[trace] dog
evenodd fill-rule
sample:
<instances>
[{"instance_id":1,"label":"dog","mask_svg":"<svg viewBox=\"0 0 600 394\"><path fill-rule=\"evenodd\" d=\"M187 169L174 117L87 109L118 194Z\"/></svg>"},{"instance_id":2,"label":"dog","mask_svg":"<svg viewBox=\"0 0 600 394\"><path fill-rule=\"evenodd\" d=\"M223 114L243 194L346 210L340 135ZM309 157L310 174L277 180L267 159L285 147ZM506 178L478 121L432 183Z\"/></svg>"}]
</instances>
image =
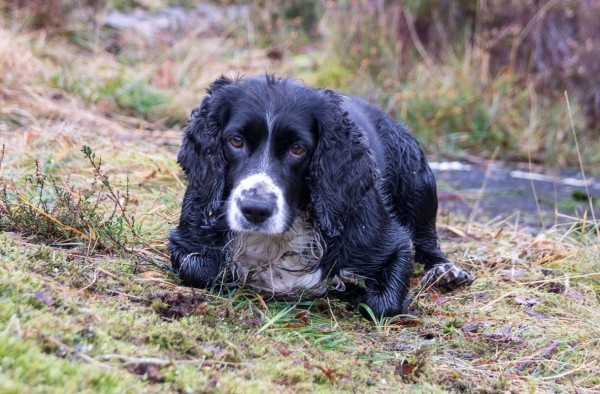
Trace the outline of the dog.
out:
<instances>
[{"instance_id":1,"label":"dog","mask_svg":"<svg viewBox=\"0 0 600 394\"><path fill-rule=\"evenodd\" d=\"M327 90L310 88L295 80L267 76L234 78L221 77L213 82L199 106L193 110L178 155L178 161L188 179L178 227L168 237L172 265L184 284L202 288L218 283L248 287L278 297L320 296L331 290L352 295L350 299L367 304L375 316L389 316L404 313L409 302L408 290L414 261L424 264L425 274L421 282L451 289L472 283L473 276L447 259L441 251L436 231L437 201L435 178L417 141L406 127L366 101Z\"/></svg>"}]
</instances>

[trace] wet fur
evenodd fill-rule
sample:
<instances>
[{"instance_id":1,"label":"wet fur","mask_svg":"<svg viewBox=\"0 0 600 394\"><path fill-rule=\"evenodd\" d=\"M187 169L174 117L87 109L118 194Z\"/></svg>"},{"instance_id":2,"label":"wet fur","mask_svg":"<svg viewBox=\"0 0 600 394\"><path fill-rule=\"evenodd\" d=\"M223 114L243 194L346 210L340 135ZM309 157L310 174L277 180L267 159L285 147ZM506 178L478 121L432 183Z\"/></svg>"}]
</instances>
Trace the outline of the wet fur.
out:
<instances>
[{"instance_id":1,"label":"wet fur","mask_svg":"<svg viewBox=\"0 0 600 394\"><path fill-rule=\"evenodd\" d=\"M280 185L286 197L288 227L292 229L297 217L304 217L318 235L319 251L319 258L303 268L310 277L304 281L317 290L330 282L339 288L340 282L361 278L363 286L353 286L352 299L367 303L376 316L397 314L405 311L410 277L413 270L413 259L424 264L429 284L451 271L456 274L448 283L450 288L473 281L471 275L447 260L440 249L435 227L437 204L435 179L415 138L407 129L374 106L360 99L347 97L329 90L312 89L294 81L266 76L233 80L223 77L214 82L199 107L193 110L189 125L185 130L178 160L188 179L179 226L170 234L171 263L185 283L194 286L208 286L224 273L232 273L236 283L244 283L253 267L271 263L282 252L250 257L256 249L247 245L262 238L267 242L282 235L253 235L232 233L227 220L228 199L244 170L242 166L235 166L225 147L224 130L240 119L269 119L270 114L277 114L279 123L288 121L305 138L314 138L315 146L310 145L309 160L295 167L265 166L266 170ZM285 291L285 284L295 281L271 282L272 293ZM270 289L264 277L256 288L265 291ZM297 287L291 283L288 293L297 292ZM246 264L245 273L240 275L240 264ZM294 269L303 267L297 260Z\"/></svg>"}]
</instances>

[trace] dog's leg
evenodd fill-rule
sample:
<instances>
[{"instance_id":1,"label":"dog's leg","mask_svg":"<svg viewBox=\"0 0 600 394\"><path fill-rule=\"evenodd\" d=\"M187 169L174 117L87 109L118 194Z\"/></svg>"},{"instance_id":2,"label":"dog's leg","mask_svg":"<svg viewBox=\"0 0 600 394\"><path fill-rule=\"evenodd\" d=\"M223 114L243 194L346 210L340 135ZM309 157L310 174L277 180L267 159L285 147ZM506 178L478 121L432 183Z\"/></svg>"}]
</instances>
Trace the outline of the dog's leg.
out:
<instances>
[{"instance_id":1,"label":"dog's leg","mask_svg":"<svg viewBox=\"0 0 600 394\"><path fill-rule=\"evenodd\" d=\"M367 309L360 307L358 309L362 316L368 319L378 319L383 316L392 316L405 313L411 302L411 298L408 293L409 281L412 274L412 254L409 249L407 254L401 253L403 256L396 257L394 262L374 274L361 285L354 283L346 283L345 288L338 296L354 306L364 303L369 307L371 314Z\"/></svg>"},{"instance_id":2,"label":"dog's leg","mask_svg":"<svg viewBox=\"0 0 600 394\"><path fill-rule=\"evenodd\" d=\"M448 260L440 249L439 243L435 229L430 229L426 232L417 232L414 239L415 245L415 260L425 265L425 274L421 280L421 285L437 287L447 291L463 286L469 285L474 281L474 277L471 273Z\"/></svg>"},{"instance_id":3,"label":"dog's leg","mask_svg":"<svg viewBox=\"0 0 600 394\"><path fill-rule=\"evenodd\" d=\"M411 230L415 251L415 258L416 262L423 264L426 272L421 282L424 286L433 286L448 290L471 284L474 279L472 274L449 261L441 250L436 229L436 224L438 205L435 177L428 164L422 152L412 137L405 134L405 142L408 146L407 151L411 153L404 157L404 166L401 171L394 169L388 170L387 192L391 197L392 209L397 219ZM395 183L390 181L395 179Z\"/></svg>"},{"instance_id":4,"label":"dog's leg","mask_svg":"<svg viewBox=\"0 0 600 394\"><path fill-rule=\"evenodd\" d=\"M408 295L409 283L413 270L413 249L408 231L396 223L392 223L390 228L380 237L386 241L374 246L369 252L374 260L379 262L379 268L373 270L369 273L365 282L365 290L364 301L370 307L376 318L383 316L392 316L406 312L410 299Z\"/></svg>"},{"instance_id":5,"label":"dog's leg","mask_svg":"<svg viewBox=\"0 0 600 394\"><path fill-rule=\"evenodd\" d=\"M366 281L365 303L368 305L376 318L383 316L392 316L405 313L410 303L410 298L408 295L409 282L412 272L412 258L410 250L400 251L389 257L394 261L377 273L376 277Z\"/></svg>"},{"instance_id":6,"label":"dog's leg","mask_svg":"<svg viewBox=\"0 0 600 394\"><path fill-rule=\"evenodd\" d=\"M460 287L470 285L475 279L471 273L464 269L449 261L434 265L431 269L427 271L421 280L421 285L425 287L436 287L446 291L450 291Z\"/></svg>"},{"instance_id":7,"label":"dog's leg","mask_svg":"<svg viewBox=\"0 0 600 394\"><path fill-rule=\"evenodd\" d=\"M333 267L332 270L341 274L342 279L348 278L349 285L343 297L353 304L364 303L370 308L372 315L365 309L359 308L359 312L367 318L395 315L405 313L409 303L408 291L413 270L414 252L410 231L395 220L392 220L376 190L372 189L344 224L344 232L341 237L324 240L327 247L323 263L325 267Z\"/></svg>"},{"instance_id":8,"label":"dog's leg","mask_svg":"<svg viewBox=\"0 0 600 394\"><path fill-rule=\"evenodd\" d=\"M221 248L212 248L201 245L191 245L189 241L192 237L182 237L178 228L169 235L169 249L172 265L178 274L184 284L195 287L208 287L218 277L226 260L223 252Z\"/></svg>"}]
</instances>

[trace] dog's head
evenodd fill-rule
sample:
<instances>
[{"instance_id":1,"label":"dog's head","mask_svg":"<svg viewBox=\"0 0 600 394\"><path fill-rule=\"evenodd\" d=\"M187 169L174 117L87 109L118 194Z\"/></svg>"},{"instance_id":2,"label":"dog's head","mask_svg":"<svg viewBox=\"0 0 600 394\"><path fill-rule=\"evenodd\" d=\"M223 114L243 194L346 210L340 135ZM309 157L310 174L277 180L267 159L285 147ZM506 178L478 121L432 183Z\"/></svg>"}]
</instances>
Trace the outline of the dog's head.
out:
<instances>
[{"instance_id":1,"label":"dog's head","mask_svg":"<svg viewBox=\"0 0 600 394\"><path fill-rule=\"evenodd\" d=\"M267 76L234 80L223 77L213 83L201 105L193 111L178 158L189 179L190 204L199 208L203 226L211 225L222 214L226 219L230 229L239 232L259 232L269 234L281 234L288 230L301 209L312 203L321 230L328 236L335 236L342 230L344 219L361 200L374 183L377 170L364 133L350 120L341 108L342 98L333 92L308 88L294 81Z\"/></svg>"}]
</instances>

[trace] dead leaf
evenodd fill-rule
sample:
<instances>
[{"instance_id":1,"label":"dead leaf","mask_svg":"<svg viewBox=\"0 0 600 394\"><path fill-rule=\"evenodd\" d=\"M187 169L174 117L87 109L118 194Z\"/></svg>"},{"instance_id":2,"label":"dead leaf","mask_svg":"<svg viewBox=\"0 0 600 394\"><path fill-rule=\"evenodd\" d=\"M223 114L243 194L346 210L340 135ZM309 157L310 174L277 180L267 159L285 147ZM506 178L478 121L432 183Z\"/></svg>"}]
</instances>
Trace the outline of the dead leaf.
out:
<instances>
[{"instance_id":1,"label":"dead leaf","mask_svg":"<svg viewBox=\"0 0 600 394\"><path fill-rule=\"evenodd\" d=\"M544 287L548 292L556 294L561 294L565 292L565 288L564 284L557 282L551 282L546 284L545 285Z\"/></svg>"},{"instance_id":2,"label":"dead leaf","mask_svg":"<svg viewBox=\"0 0 600 394\"><path fill-rule=\"evenodd\" d=\"M291 351L287 349L281 348L276 349L284 356L287 357L291 355Z\"/></svg>"},{"instance_id":3,"label":"dead leaf","mask_svg":"<svg viewBox=\"0 0 600 394\"><path fill-rule=\"evenodd\" d=\"M146 376L149 381L153 383L161 383L165 382L165 376L160 372L160 368L158 365L151 363L142 362L131 365L129 368L130 372L139 375Z\"/></svg>"},{"instance_id":4,"label":"dead leaf","mask_svg":"<svg viewBox=\"0 0 600 394\"><path fill-rule=\"evenodd\" d=\"M485 292L479 292L474 294L473 299L476 301L486 301L490 299L491 297L491 295L489 293Z\"/></svg>"},{"instance_id":5,"label":"dead leaf","mask_svg":"<svg viewBox=\"0 0 600 394\"><path fill-rule=\"evenodd\" d=\"M524 295L515 295L513 298L515 303L521 305L526 305L530 306L538 304L542 301L538 298L530 298Z\"/></svg>"},{"instance_id":6,"label":"dead leaf","mask_svg":"<svg viewBox=\"0 0 600 394\"><path fill-rule=\"evenodd\" d=\"M432 302L438 305L441 305L449 301L449 297L437 294L435 294L432 298Z\"/></svg>"},{"instance_id":7,"label":"dead leaf","mask_svg":"<svg viewBox=\"0 0 600 394\"><path fill-rule=\"evenodd\" d=\"M484 324L481 322L470 322L472 323L467 323L462 325L461 328L462 331L470 333L475 333L479 332L484 328Z\"/></svg>"},{"instance_id":8,"label":"dead leaf","mask_svg":"<svg viewBox=\"0 0 600 394\"><path fill-rule=\"evenodd\" d=\"M515 337L512 333L511 327L506 327L502 329L491 333L484 334L484 336L495 341L500 342L514 342L518 343L523 341L523 338Z\"/></svg>"},{"instance_id":9,"label":"dead leaf","mask_svg":"<svg viewBox=\"0 0 600 394\"><path fill-rule=\"evenodd\" d=\"M283 325L284 328L298 328L305 327L308 325L304 323L288 323Z\"/></svg>"},{"instance_id":10,"label":"dead leaf","mask_svg":"<svg viewBox=\"0 0 600 394\"><path fill-rule=\"evenodd\" d=\"M562 344L562 342L554 341L552 342L544 348L540 354L542 357L547 358L551 355L558 346Z\"/></svg>"},{"instance_id":11,"label":"dead leaf","mask_svg":"<svg viewBox=\"0 0 600 394\"><path fill-rule=\"evenodd\" d=\"M297 314L296 314L295 318L299 319L301 322L306 324L307 325L309 324L308 313L308 311L302 311Z\"/></svg>"},{"instance_id":12,"label":"dead leaf","mask_svg":"<svg viewBox=\"0 0 600 394\"><path fill-rule=\"evenodd\" d=\"M224 350L221 348L215 345L209 344L202 344L201 347L205 352L211 354L212 356L224 354Z\"/></svg>"},{"instance_id":13,"label":"dead leaf","mask_svg":"<svg viewBox=\"0 0 600 394\"><path fill-rule=\"evenodd\" d=\"M526 313L539 319L543 319L541 320L547 319L547 316L541 313L537 312L530 307L529 307L522 310Z\"/></svg>"},{"instance_id":14,"label":"dead leaf","mask_svg":"<svg viewBox=\"0 0 600 394\"><path fill-rule=\"evenodd\" d=\"M565 258L571 255L571 253L565 252L564 253L560 253L549 255L548 255L537 260L532 264L536 266L540 265L560 259Z\"/></svg>"},{"instance_id":15,"label":"dead leaf","mask_svg":"<svg viewBox=\"0 0 600 394\"><path fill-rule=\"evenodd\" d=\"M323 374L325 374L329 381L334 382L339 374L336 368L327 368L319 366L313 366L323 372Z\"/></svg>"},{"instance_id":16,"label":"dead leaf","mask_svg":"<svg viewBox=\"0 0 600 394\"><path fill-rule=\"evenodd\" d=\"M519 269L501 270L500 273L511 278L512 279L523 275L526 271L526 270L518 268Z\"/></svg>"},{"instance_id":17,"label":"dead leaf","mask_svg":"<svg viewBox=\"0 0 600 394\"><path fill-rule=\"evenodd\" d=\"M566 294L568 298L578 301L583 301L585 300L585 296L581 293L571 288L569 288L568 290L567 288Z\"/></svg>"},{"instance_id":18,"label":"dead leaf","mask_svg":"<svg viewBox=\"0 0 600 394\"><path fill-rule=\"evenodd\" d=\"M398 364L394 370L394 374L401 376L404 380L413 381L419 373L419 366L417 362L413 363L405 359Z\"/></svg>"},{"instance_id":19,"label":"dead leaf","mask_svg":"<svg viewBox=\"0 0 600 394\"><path fill-rule=\"evenodd\" d=\"M149 174L145 176L144 175L143 181L145 182L150 180L156 177L158 171L155 169Z\"/></svg>"},{"instance_id":20,"label":"dead leaf","mask_svg":"<svg viewBox=\"0 0 600 394\"><path fill-rule=\"evenodd\" d=\"M52 297L45 293L40 291L38 291L33 293L34 297L43 303L48 306L52 306L54 303L54 301Z\"/></svg>"},{"instance_id":21,"label":"dead leaf","mask_svg":"<svg viewBox=\"0 0 600 394\"><path fill-rule=\"evenodd\" d=\"M549 358L557 347L563 342L553 341L547 345L543 348L527 358L516 365L517 370L521 370L525 369L529 365L530 365L533 360L540 357L545 358Z\"/></svg>"},{"instance_id":22,"label":"dead leaf","mask_svg":"<svg viewBox=\"0 0 600 394\"><path fill-rule=\"evenodd\" d=\"M202 293L195 293L187 294L179 291L177 292L165 292L165 293L153 296L150 301L159 300L160 303L155 304L155 310L163 319L170 320L177 319L194 314L202 314L206 313L207 307L204 294Z\"/></svg>"},{"instance_id":23,"label":"dead leaf","mask_svg":"<svg viewBox=\"0 0 600 394\"><path fill-rule=\"evenodd\" d=\"M411 327L419 326L423 324L423 321L418 319L419 318L407 317L403 317L401 318L397 318L392 321L396 325Z\"/></svg>"}]
</instances>

